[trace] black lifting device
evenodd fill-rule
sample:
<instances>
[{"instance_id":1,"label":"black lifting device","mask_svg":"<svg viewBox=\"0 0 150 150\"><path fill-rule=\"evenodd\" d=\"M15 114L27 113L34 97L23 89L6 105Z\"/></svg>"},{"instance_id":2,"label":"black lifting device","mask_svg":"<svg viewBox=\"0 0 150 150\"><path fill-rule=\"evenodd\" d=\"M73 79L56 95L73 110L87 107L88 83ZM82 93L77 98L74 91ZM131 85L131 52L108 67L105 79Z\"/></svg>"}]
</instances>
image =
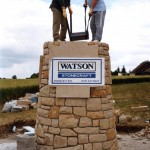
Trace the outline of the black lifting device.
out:
<instances>
[{"instance_id":1,"label":"black lifting device","mask_svg":"<svg viewBox=\"0 0 150 150\"><path fill-rule=\"evenodd\" d=\"M86 27L86 11L87 7L83 7L85 8L85 31L84 32L80 32L72 33L72 16L70 13L70 27L69 29L68 19L67 22L67 27L69 35L70 41L85 40L89 39L89 34L88 29L90 18L90 14L89 16L88 23Z\"/></svg>"}]
</instances>

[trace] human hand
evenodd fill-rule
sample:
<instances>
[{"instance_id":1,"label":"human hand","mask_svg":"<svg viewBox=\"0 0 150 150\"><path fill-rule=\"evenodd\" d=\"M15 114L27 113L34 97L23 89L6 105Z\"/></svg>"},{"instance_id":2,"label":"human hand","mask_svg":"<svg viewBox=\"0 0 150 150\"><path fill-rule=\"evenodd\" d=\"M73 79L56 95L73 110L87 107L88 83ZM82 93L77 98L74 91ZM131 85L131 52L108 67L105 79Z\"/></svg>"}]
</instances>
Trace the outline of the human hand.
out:
<instances>
[{"instance_id":1,"label":"human hand","mask_svg":"<svg viewBox=\"0 0 150 150\"><path fill-rule=\"evenodd\" d=\"M90 7L89 15L92 15L93 11L92 7L91 9Z\"/></svg>"},{"instance_id":2,"label":"human hand","mask_svg":"<svg viewBox=\"0 0 150 150\"><path fill-rule=\"evenodd\" d=\"M69 13L72 14L73 12L71 7L69 7Z\"/></svg>"},{"instance_id":3,"label":"human hand","mask_svg":"<svg viewBox=\"0 0 150 150\"><path fill-rule=\"evenodd\" d=\"M64 7L62 11L63 11L63 15L66 19L67 17L66 9Z\"/></svg>"},{"instance_id":4,"label":"human hand","mask_svg":"<svg viewBox=\"0 0 150 150\"><path fill-rule=\"evenodd\" d=\"M83 7L87 7L87 3L86 1L83 5Z\"/></svg>"}]
</instances>

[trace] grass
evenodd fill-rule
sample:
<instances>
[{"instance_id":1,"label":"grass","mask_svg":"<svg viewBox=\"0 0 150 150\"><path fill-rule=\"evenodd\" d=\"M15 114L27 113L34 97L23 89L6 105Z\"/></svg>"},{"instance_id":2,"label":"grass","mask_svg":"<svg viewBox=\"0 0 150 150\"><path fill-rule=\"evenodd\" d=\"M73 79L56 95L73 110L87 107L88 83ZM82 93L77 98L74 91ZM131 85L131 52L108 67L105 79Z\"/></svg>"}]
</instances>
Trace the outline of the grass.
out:
<instances>
[{"instance_id":1,"label":"grass","mask_svg":"<svg viewBox=\"0 0 150 150\"><path fill-rule=\"evenodd\" d=\"M131 107L133 106L137 106L148 105L150 109L150 83L146 82L144 83L136 83L130 84L114 85L112 86L112 90L114 99L116 102L116 108L120 108L122 112L122 113L127 114L131 114L129 115L135 116L139 115L140 116L144 119L150 118L150 110L146 112L138 113L134 113L131 111Z\"/></svg>"},{"instance_id":2,"label":"grass","mask_svg":"<svg viewBox=\"0 0 150 150\"><path fill-rule=\"evenodd\" d=\"M35 120L36 116L36 110L30 109L32 110L26 111L25 111L18 113L1 113L0 111L0 126L8 124L12 124L12 123L17 121L20 120L24 120L31 119ZM19 87L30 86L34 85L38 85L38 79L0 79L0 89L14 88ZM1 101L0 103L0 109L1 111L4 105Z\"/></svg>"},{"instance_id":3,"label":"grass","mask_svg":"<svg viewBox=\"0 0 150 150\"><path fill-rule=\"evenodd\" d=\"M1 113L0 111L0 140L1 138L5 138L10 134L8 133L12 133L12 129L14 125L15 126L18 128L24 126L33 126L34 128L36 119L36 114L37 110L35 109L31 109L27 111L23 111L18 113L13 112L5 113ZM0 105L0 110L2 110L2 105Z\"/></svg>"},{"instance_id":4,"label":"grass","mask_svg":"<svg viewBox=\"0 0 150 150\"><path fill-rule=\"evenodd\" d=\"M137 75L135 76L112 76L112 79L119 79L132 78L150 78L150 75Z\"/></svg>"},{"instance_id":5,"label":"grass","mask_svg":"<svg viewBox=\"0 0 150 150\"><path fill-rule=\"evenodd\" d=\"M36 109L31 109L28 111L24 111L17 113L13 112L5 113L0 113L0 126L9 124L13 124L14 122L18 121L22 120L20 121L29 120L35 120L36 118ZM0 109L2 110L2 106Z\"/></svg>"},{"instance_id":6,"label":"grass","mask_svg":"<svg viewBox=\"0 0 150 150\"><path fill-rule=\"evenodd\" d=\"M5 101L9 101L13 99L18 99L20 97L24 96L26 92L27 93L36 93L38 90L39 89L38 84L38 79L0 79L0 101L7 102Z\"/></svg>"},{"instance_id":7,"label":"grass","mask_svg":"<svg viewBox=\"0 0 150 150\"><path fill-rule=\"evenodd\" d=\"M3 87L3 89L7 88L20 87L27 86L38 85L38 79L0 79L0 89L2 89Z\"/></svg>"},{"instance_id":8,"label":"grass","mask_svg":"<svg viewBox=\"0 0 150 150\"><path fill-rule=\"evenodd\" d=\"M125 114L129 114L133 116L140 116L144 119L150 119L150 111L139 113L134 113L131 111L131 107L134 106L148 105L150 109L150 83L148 82L144 82L146 83L137 83L127 84L113 85L112 87L112 91L113 97L116 102L116 104L115 108L117 108L121 109L121 112ZM11 124L19 120L25 120L30 119L36 120L36 110L28 110L30 111L25 111L18 113L1 113L0 111L0 127L4 125ZM0 89L3 88L20 86L29 85L38 85L38 79L19 79L15 80L9 79L2 80L1 78L0 83ZM2 110L3 106L2 102L0 105L0 110Z\"/></svg>"}]
</instances>

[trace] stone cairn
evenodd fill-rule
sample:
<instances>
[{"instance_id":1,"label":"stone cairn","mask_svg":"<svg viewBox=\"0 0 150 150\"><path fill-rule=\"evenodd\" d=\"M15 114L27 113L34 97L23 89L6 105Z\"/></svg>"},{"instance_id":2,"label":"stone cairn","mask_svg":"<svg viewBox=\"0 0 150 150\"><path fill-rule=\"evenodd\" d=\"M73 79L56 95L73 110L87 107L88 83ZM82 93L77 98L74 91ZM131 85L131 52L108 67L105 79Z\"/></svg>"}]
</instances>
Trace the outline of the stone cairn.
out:
<instances>
[{"instance_id":1,"label":"stone cairn","mask_svg":"<svg viewBox=\"0 0 150 150\"><path fill-rule=\"evenodd\" d=\"M105 43L97 43L98 47L98 57L102 57L105 58L105 85L103 86L90 87L90 98L56 98L56 87L54 86L48 85L50 61L49 60L52 47L60 46L60 42L44 42L44 54L40 60L40 70L39 74L40 78L40 90L38 102L38 106L36 124L36 135L37 149L40 150L118 150L118 144L116 134L116 129L114 111L114 102L112 96L112 91L111 86L112 82L111 75L110 63L109 50L109 45ZM91 42L87 43L90 46L96 43Z\"/></svg>"}]
</instances>

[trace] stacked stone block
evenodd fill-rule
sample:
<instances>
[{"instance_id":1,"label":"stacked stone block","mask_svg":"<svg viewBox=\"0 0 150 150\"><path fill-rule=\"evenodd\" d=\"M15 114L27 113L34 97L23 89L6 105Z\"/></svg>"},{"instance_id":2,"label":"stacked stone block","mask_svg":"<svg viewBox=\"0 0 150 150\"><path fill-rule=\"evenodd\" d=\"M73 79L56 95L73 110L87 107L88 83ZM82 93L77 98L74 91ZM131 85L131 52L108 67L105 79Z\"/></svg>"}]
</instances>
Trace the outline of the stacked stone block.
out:
<instances>
[{"instance_id":1,"label":"stacked stone block","mask_svg":"<svg viewBox=\"0 0 150 150\"><path fill-rule=\"evenodd\" d=\"M16 136L17 144L17 150L36 150L35 136L23 135L25 134L21 135L22 134Z\"/></svg>"},{"instance_id":2,"label":"stacked stone block","mask_svg":"<svg viewBox=\"0 0 150 150\"><path fill-rule=\"evenodd\" d=\"M44 54L41 58L40 65L40 91L39 95L37 115L36 126L36 135L37 149L40 150L102 150L117 150L118 148L116 136L116 131L114 111L114 101L113 103L111 84L112 84L111 75L110 65L109 48L108 44L104 43L100 43L86 42L88 46L97 45L97 57L101 57L105 58L105 85L103 86L90 87L90 98L81 98L80 96L75 98L57 97L56 90L57 86L52 86L48 85L49 76L50 60L53 56L51 51L53 47L61 46L61 43L57 42L44 42ZM70 90L65 92L71 92Z\"/></svg>"}]
</instances>

